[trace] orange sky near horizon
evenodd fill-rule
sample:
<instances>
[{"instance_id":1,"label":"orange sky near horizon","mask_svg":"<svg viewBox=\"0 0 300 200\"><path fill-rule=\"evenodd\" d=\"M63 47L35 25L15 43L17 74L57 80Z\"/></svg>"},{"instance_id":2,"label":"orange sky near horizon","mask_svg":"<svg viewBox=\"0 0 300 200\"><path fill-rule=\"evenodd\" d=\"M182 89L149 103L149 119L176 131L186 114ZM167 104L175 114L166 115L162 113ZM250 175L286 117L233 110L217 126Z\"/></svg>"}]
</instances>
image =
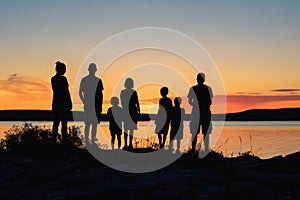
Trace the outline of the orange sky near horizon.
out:
<instances>
[{"instance_id":1,"label":"orange sky near horizon","mask_svg":"<svg viewBox=\"0 0 300 200\"><path fill-rule=\"evenodd\" d=\"M145 50L131 52L116 59L102 74L101 78L104 85L104 99L103 112L105 113L109 106L109 100L111 96L119 96L120 92L123 88L124 78L129 77L137 78L136 82L138 86L135 87L138 92L141 103L141 109L143 113L156 113L157 109L157 105L160 97L159 91L162 86L168 86L170 90L169 97L173 98L177 96L183 97L183 106L188 114L191 109L187 102L186 96L190 87L196 84L195 76L199 72L189 63L180 57L169 52L158 50L147 49ZM261 91L255 92L232 92L239 90L232 87L230 88L226 87L227 81L236 83L241 82L239 77L231 77L229 80L222 76L227 99L226 105L220 101L220 92L214 89L214 82L208 79L212 75L208 75L206 83L213 87L214 96L212 109L213 113L225 113L222 109L226 106L226 113L238 112L250 109L267 108L283 108L300 107L300 95L298 89L289 89L265 90L261 86ZM39 79L34 77L11 74L8 78L0 80L0 110L11 109L51 109L52 92L50 83L50 79L53 74L47 79ZM82 110L83 106L78 95L78 85L75 85L76 77L69 77L77 72L67 65L67 71L66 76L69 80L71 94L73 102L73 110ZM77 84L80 79L88 74L84 71L84 74L78 74ZM165 85L154 83L164 80ZM130 71L137 68L141 71ZM235 84L238 89L242 86ZM254 88L259 86L252 85ZM182 76L185 80L181 80Z\"/></svg>"}]
</instances>

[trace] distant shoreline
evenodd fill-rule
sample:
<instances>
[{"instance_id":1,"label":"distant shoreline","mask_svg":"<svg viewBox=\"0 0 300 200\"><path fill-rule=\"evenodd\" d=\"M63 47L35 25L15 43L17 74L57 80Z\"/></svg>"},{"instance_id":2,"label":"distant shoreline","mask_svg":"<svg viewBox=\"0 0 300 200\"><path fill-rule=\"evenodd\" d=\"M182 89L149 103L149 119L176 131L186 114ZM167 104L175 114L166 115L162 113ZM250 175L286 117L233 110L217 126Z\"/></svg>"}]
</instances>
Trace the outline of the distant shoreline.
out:
<instances>
[{"instance_id":1,"label":"distant shoreline","mask_svg":"<svg viewBox=\"0 0 300 200\"><path fill-rule=\"evenodd\" d=\"M226 116L225 121L300 121L300 108L282 108L280 109L257 109L247 110L242 112L232 113L222 114L213 114L212 119L214 121L223 121ZM0 121L52 121L52 110L0 110ZM83 121L83 111L73 111L70 117L70 121L74 121L75 118L77 122L78 121ZM141 114L139 121L149 121L155 119L156 114ZM102 114L102 121L108 121L106 114ZM186 114L184 120L189 121L190 119L190 114Z\"/></svg>"}]
</instances>

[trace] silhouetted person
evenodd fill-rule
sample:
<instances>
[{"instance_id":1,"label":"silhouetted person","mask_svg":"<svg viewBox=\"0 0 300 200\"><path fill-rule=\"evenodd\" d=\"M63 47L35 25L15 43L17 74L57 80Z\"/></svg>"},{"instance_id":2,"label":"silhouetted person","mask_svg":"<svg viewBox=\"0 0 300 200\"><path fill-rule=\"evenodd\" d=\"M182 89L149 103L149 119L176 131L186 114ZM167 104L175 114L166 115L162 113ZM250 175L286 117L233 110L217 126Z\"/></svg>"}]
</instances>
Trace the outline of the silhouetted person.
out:
<instances>
[{"instance_id":1,"label":"silhouetted person","mask_svg":"<svg viewBox=\"0 0 300 200\"><path fill-rule=\"evenodd\" d=\"M67 124L69 115L72 108L72 103L70 95L68 82L66 77L64 75L66 71L66 66L65 64L58 61L57 60L55 70L56 68L56 75L51 78L51 82L53 93L52 107L53 115L53 128L52 126L53 138L53 139L55 143L58 135L58 127L61 121L61 131L63 142L66 142L67 130Z\"/></svg>"},{"instance_id":2,"label":"silhouetted person","mask_svg":"<svg viewBox=\"0 0 300 200\"><path fill-rule=\"evenodd\" d=\"M192 151L194 152L196 150L197 138L198 133L199 134L200 130L200 126L202 126L202 132L204 139L205 151L209 152L209 132L210 134L212 129L211 120L211 114L210 107L212 103L212 99L213 95L211 87L208 86L204 84L205 80L205 74L200 72L197 76L197 80L198 84L190 88L188 95L188 100L190 105L193 107L191 115L190 127L190 131L192 135L193 139L192 144Z\"/></svg>"},{"instance_id":3,"label":"silhouetted person","mask_svg":"<svg viewBox=\"0 0 300 200\"><path fill-rule=\"evenodd\" d=\"M127 144L127 140L128 134L129 132L129 148L131 149L133 148L132 143L134 130L137 130L137 122L140 115L140 109L137 92L133 89L134 85L133 79L129 78L127 78L124 85L125 89L121 91L120 98L121 96L121 103L124 113L123 111L124 117L124 143L125 141L124 149L128 148Z\"/></svg>"},{"instance_id":4,"label":"silhouetted person","mask_svg":"<svg viewBox=\"0 0 300 200\"><path fill-rule=\"evenodd\" d=\"M121 107L119 105L118 107L119 101L120 100L116 97L112 97L110 102L112 106L108 109L107 114L109 121L109 128L111 135L111 141L112 149L114 149L114 147L115 137L117 136L118 143L118 147L120 150L121 144L122 125L123 117L123 111Z\"/></svg>"},{"instance_id":5,"label":"silhouetted person","mask_svg":"<svg viewBox=\"0 0 300 200\"><path fill-rule=\"evenodd\" d=\"M80 83L79 94L80 98L84 105L84 110L85 134L85 138L86 144L89 140L90 127L92 128L91 131L91 138L92 144L94 144L96 139L97 127L98 123L100 123L100 119L102 110L103 96L102 90L104 89L103 87L102 80L95 76L95 74L97 70L96 64L92 63L90 63L88 68L89 74L82 79Z\"/></svg>"},{"instance_id":6,"label":"silhouetted person","mask_svg":"<svg viewBox=\"0 0 300 200\"><path fill-rule=\"evenodd\" d=\"M167 97L168 93L168 88L166 87L162 87L160 91L160 93L162 97L159 101L159 107L157 115L155 122L156 126L155 131L156 134L157 132L160 148L162 148L164 147L169 128L171 115L172 109L172 101L171 99Z\"/></svg>"},{"instance_id":7,"label":"silhouetted person","mask_svg":"<svg viewBox=\"0 0 300 200\"><path fill-rule=\"evenodd\" d=\"M175 142L176 139L177 141L177 146L176 150L179 154L180 152L180 142L183 138L183 129L184 127L183 122L183 118L185 114L185 112L184 108L181 108L180 105L182 101L183 100L179 97L176 97L174 100L174 107L172 108L171 121L170 141L171 144L171 141Z\"/></svg>"}]
</instances>

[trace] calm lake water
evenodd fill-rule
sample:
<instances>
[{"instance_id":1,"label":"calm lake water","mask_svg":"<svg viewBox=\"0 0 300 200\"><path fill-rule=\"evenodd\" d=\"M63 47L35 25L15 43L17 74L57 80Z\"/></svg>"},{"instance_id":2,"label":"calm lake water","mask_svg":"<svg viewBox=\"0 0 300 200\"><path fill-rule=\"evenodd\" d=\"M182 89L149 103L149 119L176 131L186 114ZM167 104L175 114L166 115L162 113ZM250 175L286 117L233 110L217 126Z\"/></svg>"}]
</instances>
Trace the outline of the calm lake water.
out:
<instances>
[{"instance_id":1,"label":"calm lake water","mask_svg":"<svg viewBox=\"0 0 300 200\"><path fill-rule=\"evenodd\" d=\"M285 155L299 151L300 151L300 121L280 121L272 122L266 121L260 122L253 121L249 122L225 122L222 129L222 122L213 122L213 132L210 136L211 145L213 150L222 152L226 157L233 157L238 155L243 152L250 151L254 154L262 158L268 158L280 155ZM148 147L157 142L157 137L154 132L155 126L153 121L148 122L139 122L137 131L135 131L134 145L137 147ZM111 149L110 140L110 134L108 128L108 122L101 122L97 135L99 146L104 149ZM189 133L189 122L184 122L184 137L181 141L181 152L188 151L191 137ZM0 122L0 138L5 138L5 132L14 125L20 126L25 122ZM42 126L50 129L52 125L52 122L34 122L31 124ZM74 125L80 127L81 133L83 130L83 123L69 123L69 126ZM202 136L200 133L199 138L199 147L200 145Z\"/></svg>"}]
</instances>

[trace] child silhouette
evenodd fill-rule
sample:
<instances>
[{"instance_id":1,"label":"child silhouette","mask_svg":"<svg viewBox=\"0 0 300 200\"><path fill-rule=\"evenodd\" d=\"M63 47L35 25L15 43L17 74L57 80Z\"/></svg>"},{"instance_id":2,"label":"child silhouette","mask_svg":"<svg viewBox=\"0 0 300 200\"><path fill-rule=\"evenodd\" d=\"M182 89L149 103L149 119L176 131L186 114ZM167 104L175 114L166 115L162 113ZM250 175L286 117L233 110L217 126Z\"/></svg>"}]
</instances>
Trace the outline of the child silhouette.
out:
<instances>
[{"instance_id":1,"label":"child silhouette","mask_svg":"<svg viewBox=\"0 0 300 200\"><path fill-rule=\"evenodd\" d=\"M174 107L172 108L171 123L170 140L170 144L172 140L174 145L175 140L177 140L177 145L176 152L180 153L180 142L182 138L183 140L183 116L185 115L185 111L184 108L181 108L180 105L182 101L183 100L179 97L176 97L174 100Z\"/></svg>"},{"instance_id":2,"label":"child silhouette","mask_svg":"<svg viewBox=\"0 0 300 200\"><path fill-rule=\"evenodd\" d=\"M119 101L120 100L116 97L112 97L110 102L112 106L108 109L107 114L109 121L109 128L111 135L111 141L112 149L114 149L115 136L116 137L117 135L118 145L119 150L121 146L122 124L122 120L123 122L122 115L122 109L119 105L118 107Z\"/></svg>"},{"instance_id":3,"label":"child silhouette","mask_svg":"<svg viewBox=\"0 0 300 200\"><path fill-rule=\"evenodd\" d=\"M172 101L168 96L167 98L168 92L168 88L166 87L162 87L160 91L160 93L162 97L159 101L159 108L155 122L156 126L155 131L158 135L158 137L160 148L162 148L164 147L169 128L171 112L172 108Z\"/></svg>"}]
</instances>

